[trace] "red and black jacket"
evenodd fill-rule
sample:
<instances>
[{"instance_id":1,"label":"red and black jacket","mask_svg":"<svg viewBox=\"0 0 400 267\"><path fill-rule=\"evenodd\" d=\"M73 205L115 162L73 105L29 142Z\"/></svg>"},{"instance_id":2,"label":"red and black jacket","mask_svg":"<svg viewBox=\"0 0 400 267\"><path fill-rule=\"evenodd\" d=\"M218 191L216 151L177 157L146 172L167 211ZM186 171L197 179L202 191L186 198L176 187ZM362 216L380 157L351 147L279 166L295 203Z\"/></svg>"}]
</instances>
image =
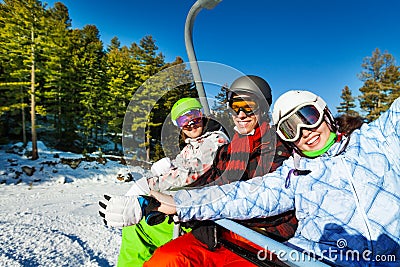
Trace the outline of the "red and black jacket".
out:
<instances>
[{"instance_id":1,"label":"red and black jacket","mask_svg":"<svg viewBox=\"0 0 400 267\"><path fill-rule=\"evenodd\" d=\"M212 166L209 170L197 179L190 187L194 187L224 184L239 180L247 180L276 170L290 155L289 149L277 138L275 130L268 125L265 121L258 129L259 134L247 136L236 133L229 144L220 147ZM271 217L248 220L239 222L250 227L262 227L263 231L273 238L279 241L283 241L292 237L297 227L297 221L293 210L286 213ZM212 225L212 222L196 222L187 224L187 226L193 227L193 233L199 240L204 242L211 248L216 247L216 240L210 240L210 230L198 225Z\"/></svg>"}]
</instances>

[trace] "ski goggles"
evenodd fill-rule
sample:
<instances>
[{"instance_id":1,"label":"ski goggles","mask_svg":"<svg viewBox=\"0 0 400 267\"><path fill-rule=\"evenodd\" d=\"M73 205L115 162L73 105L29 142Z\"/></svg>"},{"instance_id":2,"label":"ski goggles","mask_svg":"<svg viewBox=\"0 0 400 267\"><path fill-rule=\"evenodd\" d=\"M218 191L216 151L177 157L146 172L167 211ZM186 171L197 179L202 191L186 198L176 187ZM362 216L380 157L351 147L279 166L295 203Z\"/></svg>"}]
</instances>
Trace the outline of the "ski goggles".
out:
<instances>
[{"instance_id":1,"label":"ski goggles","mask_svg":"<svg viewBox=\"0 0 400 267\"><path fill-rule=\"evenodd\" d=\"M248 116L252 115L259 110L259 106L257 102L253 100L249 99L235 98L229 99L228 106L229 109L233 115L237 115L242 111Z\"/></svg>"},{"instance_id":2,"label":"ski goggles","mask_svg":"<svg viewBox=\"0 0 400 267\"><path fill-rule=\"evenodd\" d=\"M196 118L192 120L187 124L181 127L184 130L191 131L192 129L196 129L200 127L200 125L202 122L202 118Z\"/></svg>"},{"instance_id":3,"label":"ski goggles","mask_svg":"<svg viewBox=\"0 0 400 267\"><path fill-rule=\"evenodd\" d=\"M190 130L196 126L198 127L198 126L202 120L202 114L200 110L192 110L177 118L176 121L175 120L177 126L185 130Z\"/></svg>"},{"instance_id":4,"label":"ski goggles","mask_svg":"<svg viewBox=\"0 0 400 267\"><path fill-rule=\"evenodd\" d=\"M294 142L299 139L302 133L301 129L303 128L312 129L317 127L322 123L324 111L319 107L311 103L306 103L300 106L299 106L289 113L280 119L277 125L277 132L280 137L285 141L290 142Z\"/></svg>"}]
</instances>

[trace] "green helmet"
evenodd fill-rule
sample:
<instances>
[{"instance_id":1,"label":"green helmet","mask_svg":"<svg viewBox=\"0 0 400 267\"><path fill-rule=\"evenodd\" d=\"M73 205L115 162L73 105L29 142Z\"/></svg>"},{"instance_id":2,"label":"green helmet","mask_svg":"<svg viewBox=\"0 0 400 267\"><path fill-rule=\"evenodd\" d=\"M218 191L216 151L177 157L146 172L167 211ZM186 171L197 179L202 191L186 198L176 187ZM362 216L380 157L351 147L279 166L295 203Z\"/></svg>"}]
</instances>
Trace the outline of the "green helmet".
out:
<instances>
[{"instance_id":1,"label":"green helmet","mask_svg":"<svg viewBox=\"0 0 400 267\"><path fill-rule=\"evenodd\" d=\"M171 112L171 118L174 123L181 115L182 115L191 110L199 110L203 108L199 101L197 99L193 98L183 98L179 100L173 105Z\"/></svg>"}]
</instances>

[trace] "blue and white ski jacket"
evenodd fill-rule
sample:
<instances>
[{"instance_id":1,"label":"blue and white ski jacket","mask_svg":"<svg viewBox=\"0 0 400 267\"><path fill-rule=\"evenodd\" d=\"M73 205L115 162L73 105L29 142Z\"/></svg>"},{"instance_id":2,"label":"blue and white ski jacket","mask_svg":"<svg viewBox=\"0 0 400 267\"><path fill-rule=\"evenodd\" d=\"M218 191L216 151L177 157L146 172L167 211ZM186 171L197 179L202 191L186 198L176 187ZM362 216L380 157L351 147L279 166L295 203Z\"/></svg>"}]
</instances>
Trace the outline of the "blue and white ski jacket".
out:
<instances>
[{"instance_id":1,"label":"blue and white ski jacket","mask_svg":"<svg viewBox=\"0 0 400 267\"><path fill-rule=\"evenodd\" d=\"M174 197L177 207L177 214L181 221L227 218L238 219L248 219L275 215L295 208L299 224L295 236L289 240L290 244L333 260L338 265L393 265L400 264L400 102L399 97L386 112L373 122L366 124L352 133L347 148L337 156L349 139L345 138L333 145L327 153L315 159L300 158L297 169L312 171L306 175L293 175L294 161L292 157L273 173L240 182L194 190L179 190Z\"/></svg>"}]
</instances>

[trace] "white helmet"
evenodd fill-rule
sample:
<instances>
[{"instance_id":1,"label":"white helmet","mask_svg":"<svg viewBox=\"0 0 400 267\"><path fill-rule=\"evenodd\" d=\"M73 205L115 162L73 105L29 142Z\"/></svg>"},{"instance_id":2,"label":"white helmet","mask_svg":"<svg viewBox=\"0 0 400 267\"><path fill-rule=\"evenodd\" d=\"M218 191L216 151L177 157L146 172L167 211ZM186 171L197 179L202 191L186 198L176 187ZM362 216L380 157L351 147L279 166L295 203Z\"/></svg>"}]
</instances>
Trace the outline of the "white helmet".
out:
<instances>
[{"instance_id":1,"label":"white helmet","mask_svg":"<svg viewBox=\"0 0 400 267\"><path fill-rule=\"evenodd\" d=\"M275 103L272 116L277 129L277 133L283 141L294 142L301 136L301 128L314 128L321 124L323 120L327 121L330 125L334 125L334 120L326 106L326 104L324 100L311 92L295 90L296 91L289 91L280 96ZM330 115L325 119L325 113ZM330 128L334 130L334 127Z\"/></svg>"},{"instance_id":2,"label":"white helmet","mask_svg":"<svg viewBox=\"0 0 400 267\"><path fill-rule=\"evenodd\" d=\"M293 110L297 107L308 103L317 106L322 110L324 110L326 106L326 102L321 98L313 93L308 91L294 90L285 93L280 96L275 102L272 116L274 124L277 125L280 119Z\"/></svg>"}]
</instances>

